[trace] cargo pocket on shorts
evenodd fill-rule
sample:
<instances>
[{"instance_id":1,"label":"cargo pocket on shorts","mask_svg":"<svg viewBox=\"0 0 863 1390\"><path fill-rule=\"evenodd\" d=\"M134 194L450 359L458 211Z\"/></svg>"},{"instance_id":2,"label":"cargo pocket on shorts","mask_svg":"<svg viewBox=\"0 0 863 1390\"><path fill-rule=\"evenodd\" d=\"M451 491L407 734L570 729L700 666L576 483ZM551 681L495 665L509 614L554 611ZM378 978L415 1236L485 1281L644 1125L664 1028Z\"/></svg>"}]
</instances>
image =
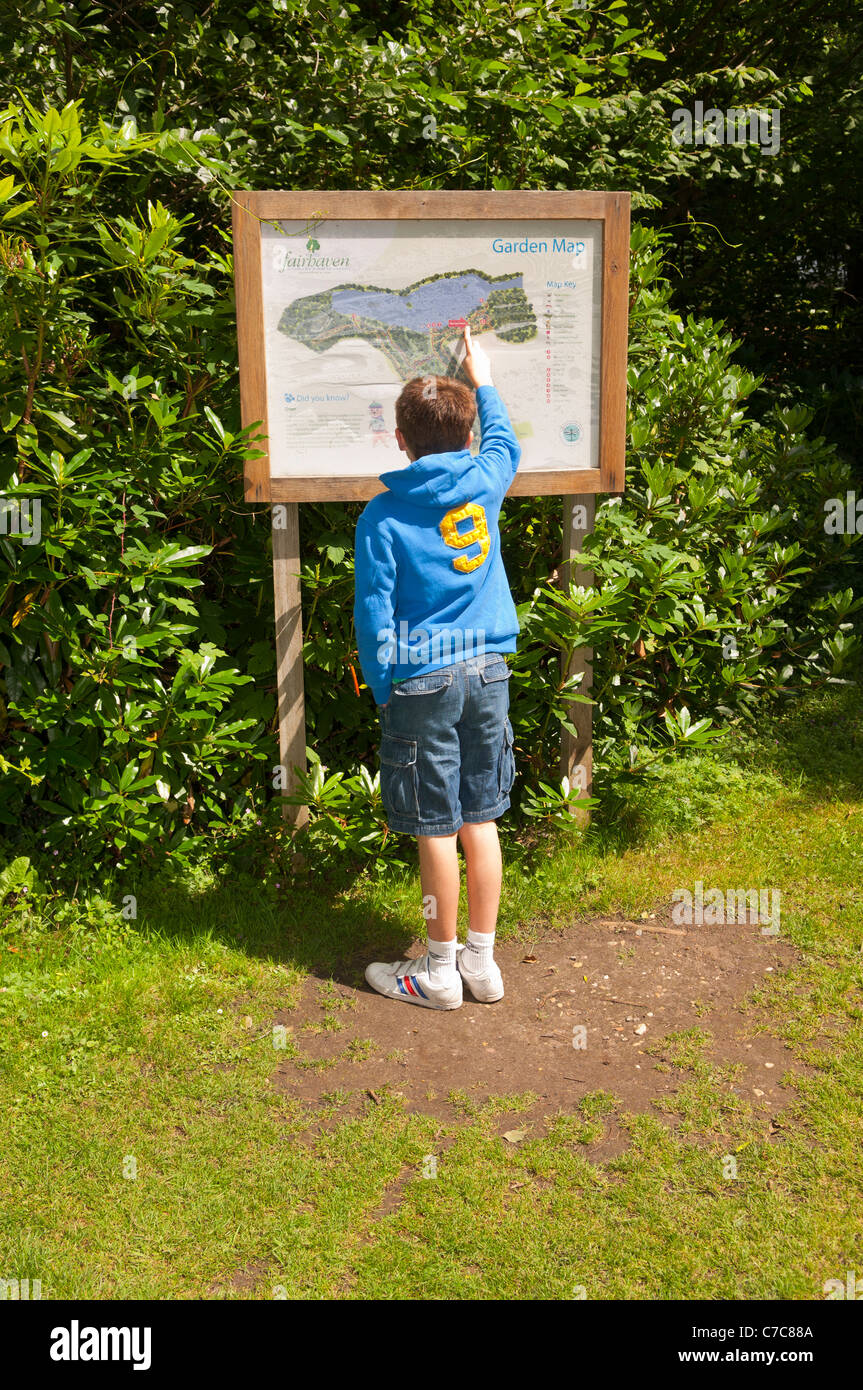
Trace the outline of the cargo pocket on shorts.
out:
<instances>
[{"instance_id":1,"label":"cargo pocket on shorts","mask_svg":"<svg viewBox=\"0 0 863 1390\"><path fill-rule=\"evenodd\" d=\"M515 779L514 736L511 724L507 717L504 726L504 732L499 761L499 796L502 798L510 793Z\"/></svg>"},{"instance_id":2,"label":"cargo pocket on shorts","mask_svg":"<svg viewBox=\"0 0 863 1390\"><path fill-rule=\"evenodd\" d=\"M417 742L386 734L381 741L381 791L385 809L388 813L413 820L419 818L417 762Z\"/></svg>"}]
</instances>

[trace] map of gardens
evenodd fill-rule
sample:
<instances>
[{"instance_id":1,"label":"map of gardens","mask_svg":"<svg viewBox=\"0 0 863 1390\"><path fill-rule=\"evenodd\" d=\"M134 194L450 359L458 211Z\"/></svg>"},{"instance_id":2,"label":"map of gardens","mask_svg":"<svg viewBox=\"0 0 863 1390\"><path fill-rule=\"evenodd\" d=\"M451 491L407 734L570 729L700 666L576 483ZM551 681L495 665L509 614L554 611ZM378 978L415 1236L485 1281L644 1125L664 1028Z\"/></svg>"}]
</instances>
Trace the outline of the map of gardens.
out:
<instances>
[{"instance_id":1,"label":"map of gardens","mask_svg":"<svg viewBox=\"0 0 863 1390\"><path fill-rule=\"evenodd\" d=\"M521 274L492 277L472 269L434 274L400 291L371 286L348 284L294 301L282 314L278 330L317 351L324 351L342 338L361 337L385 354L402 382L421 374L454 375L458 370L458 361L452 350L453 335L468 323L475 335L492 329L502 341L521 342L536 336L536 317L524 291Z\"/></svg>"},{"instance_id":2,"label":"map of gardens","mask_svg":"<svg viewBox=\"0 0 863 1390\"><path fill-rule=\"evenodd\" d=\"M522 470L595 468L597 459L596 400L598 387L600 247L595 223L503 224L499 222L362 222L264 225L262 253L270 447L273 475L372 476L409 463L395 443L394 403L405 380L431 374L458 376L462 330L466 322L491 357L495 383L505 402L522 445Z\"/></svg>"}]
</instances>

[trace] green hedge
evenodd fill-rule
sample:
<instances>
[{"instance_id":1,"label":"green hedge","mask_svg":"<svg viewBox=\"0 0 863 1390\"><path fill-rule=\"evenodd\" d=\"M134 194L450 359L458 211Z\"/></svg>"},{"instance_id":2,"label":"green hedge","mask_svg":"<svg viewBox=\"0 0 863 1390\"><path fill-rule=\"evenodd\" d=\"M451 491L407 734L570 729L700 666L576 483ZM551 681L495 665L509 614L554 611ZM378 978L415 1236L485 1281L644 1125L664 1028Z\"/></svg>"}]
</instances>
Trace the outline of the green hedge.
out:
<instances>
[{"instance_id":1,"label":"green hedge","mask_svg":"<svg viewBox=\"0 0 863 1390\"><path fill-rule=\"evenodd\" d=\"M272 771L277 757L269 516L242 503L242 464L251 442L239 425L226 182L233 178L206 138L86 120L73 102L60 111L19 104L0 115L2 316L0 493L26 518L33 503L41 506L41 539L9 534L0 540L0 816L9 839L37 844L71 863L116 866L194 852L218 826L235 834L273 813ZM850 486L848 467L822 439L807 437L808 411L786 410L755 424L745 407L757 380L733 366L734 343L718 322L682 320L670 309L661 235L637 225L633 231L628 492L601 505L587 551L597 590L561 595L554 582L561 555L561 499L511 499L502 515L504 550L524 630L512 689L523 812L553 818L568 800L556 781L560 730L576 690L561 683L558 649L590 644L595 651L595 745L599 771L640 771L673 745L704 741L716 720L755 711L765 699L854 674L860 646L848 619L860 606L851 585L853 538L825 535L822 503ZM336 848L377 851L386 840L374 780L376 731L372 696L354 693L351 612L354 505L306 505L301 510L308 741L321 762L306 790L315 808L312 834ZM170 176L195 184L211 211L205 220L143 196Z\"/></svg>"}]
</instances>

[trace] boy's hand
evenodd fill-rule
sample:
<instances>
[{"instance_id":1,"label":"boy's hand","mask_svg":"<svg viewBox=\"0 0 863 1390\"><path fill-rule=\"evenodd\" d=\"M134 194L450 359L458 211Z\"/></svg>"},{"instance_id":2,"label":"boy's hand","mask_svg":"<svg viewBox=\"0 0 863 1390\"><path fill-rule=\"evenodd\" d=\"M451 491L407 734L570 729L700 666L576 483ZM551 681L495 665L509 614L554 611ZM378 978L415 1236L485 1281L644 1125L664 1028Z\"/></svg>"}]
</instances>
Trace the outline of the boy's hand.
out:
<instances>
[{"instance_id":1,"label":"boy's hand","mask_svg":"<svg viewBox=\"0 0 863 1390\"><path fill-rule=\"evenodd\" d=\"M491 366L489 356L481 346L473 344L470 327L465 325L463 336L465 355L461 364L474 388L492 384Z\"/></svg>"}]
</instances>

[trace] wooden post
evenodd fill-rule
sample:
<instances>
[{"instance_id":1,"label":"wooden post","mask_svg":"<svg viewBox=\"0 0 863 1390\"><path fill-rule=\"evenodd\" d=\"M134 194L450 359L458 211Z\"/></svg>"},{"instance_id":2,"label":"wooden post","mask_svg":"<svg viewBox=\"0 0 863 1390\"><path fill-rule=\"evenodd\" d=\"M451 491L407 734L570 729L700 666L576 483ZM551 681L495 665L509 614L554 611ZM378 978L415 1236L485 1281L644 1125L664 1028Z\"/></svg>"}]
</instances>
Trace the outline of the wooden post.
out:
<instances>
[{"instance_id":1,"label":"wooden post","mask_svg":"<svg viewBox=\"0 0 863 1390\"><path fill-rule=\"evenodd\" d=\"M273 554L280 762L285 771L283 795L296 791L295 767L306 770L306 736L304 702L303 651L300 570L299 518L297 503L282 503L273 509ZM308 820L307 807L287 804L283 808L284 817L298 828Z\"/></svg>"},{"instance_id":2,"label":"wooden post","mask_svg":"<svg viewBox=\"0 0 863 1390\"><path fill-rule=\"evenodd\" d=\"M593 584L593 573L578 563L584 538L592 531L595 517L595 493L564 497L562 563L560 570L560 587L567 590L570 582L587 587ZM569 719L578 732L576 738L564 729L561 736L561 778L567 777L570 783L579 787L581 796L590 797L592 789L592 706L575 701L569 708ZM574 652L566 672L567 677L583 671L584 675L579 687L580 693L588 694L592 684L592 648L581 648ZM580 810L575 813L578 825L586 825L590 819L588 810Z\"/></svg>"}]
</instances>

